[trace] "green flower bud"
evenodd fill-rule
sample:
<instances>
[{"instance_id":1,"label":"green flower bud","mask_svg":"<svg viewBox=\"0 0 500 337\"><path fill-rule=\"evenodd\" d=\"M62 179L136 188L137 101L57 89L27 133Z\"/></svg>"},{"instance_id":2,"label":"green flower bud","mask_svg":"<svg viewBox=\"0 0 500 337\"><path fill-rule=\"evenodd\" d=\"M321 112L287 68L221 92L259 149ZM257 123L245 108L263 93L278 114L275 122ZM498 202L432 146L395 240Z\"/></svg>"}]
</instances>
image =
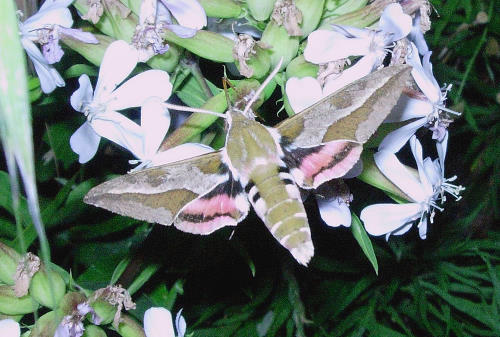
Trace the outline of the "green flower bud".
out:
<instances>
[{"instance_id":1,"label":"green flower bud","mask_svg":"<svg viewBox=\"0 0 500 337\"><path fill-rule=\"evenodd\" d=\"M297 8L301 11L302 15L302 22L300 26L303 34L301 38L304 38L310 34L317 27L322 16L323 8L325 0L295 0L295 4Z\"/></svg>"},{"instance_id":2,"label":"green flower bud","mask_svg":"<svg viewBox=\"0 0 500 337\"><path fill-rule=\"evenodd\" d=\"M369 26L377 21L380 17L382 13L386 6L394 2L393 0L376 0L370 4L359 9L339 16L330 17L326 19L321 22L321 26L324 27L333 24L346 25L355 27L362 28Z\"/></svg>"},{"instance_id":3,"label":"green flower bud","mask_svg":"<svg viewBox=\"0 0 500 337\"><path fill-rule=\"evenodd\" d=\"M101 325L105 325L110 323L113 321L117 308L109 303L103 300L99 299L96 300L90 303L90 305L94 310L97 315L101 320Z\"/></svg>"},{"instance_id":4,"label":"green flower bud","mask_svg":"<svg viewBox=\"0 0 500 337\"><path fill-rule=\"evenodd\" d=\"M34 312L38 308L38 304L33 300L31 296L27 295L21 297L17 297L14 292L11 286L7 285L0 285L0 313L8 315L20 315Z\"/></svg>"},{"instance_id":5,"label":"green flower bud","mask_svg":"<svg viewBox=\"0 0 500 337\"><path fill-rule=\"evenodd\" d=\"M271 60L271 68L273 68L277 65L281 58L283 58L283 63L280 69L285 69L288 64L297 54L299 43L299 38L289 36L285 28L270 21L266 27L262 35L261 41L272 47L268 51L270 52Z\"/></svg>"},{"instance_id":6,"label":"green flower bud","mask_svg":"<svg viewBox=\"0 0 500 337\"><path fill-rule=\"evenodd\" d=\"M78 305L85 302L86 301L86 297L82 294L77 292L68 292L68 293L64 295L63 299L61 300L57 309L57 313L62 317L67 315L71 315Z\"/></svg>"},{"instance_id":7,"label":"green flower bud","mask_svg":"<svg viewBox=\"0 0 500 337\"><path fill-rule=\"evenodd\" d=\"M120 323L119 323L117 331L122 337L146 337L143 329L141 325L136 322L133 318L125 314L122 314Z\"/></svg>"},{"instance_id":8,"label":"green flower bud","mask_svg":"<svg viewBox=\"0 0 500 337\"><path fill-rule=\"evenodd\" d=\"M335 0L331 1L332 0L327 0L325 7L325 12L323 16L325 18L338 16L346 14L361 9L366 6L369 0L343 0L339 1Z\"/></svg>"},{"instance_id":9,"label":"green flower bud","mask_svg":"<svg viewBox=\"0 0 500 337\"><path fill-rule=\"evenodd\" d=\"M75 51L81 55L94 65L98 66L101 64L105 51L109 45L109 44L115 40L107 35L95 34L93 35L99 40L99 44L88 44L71 38L67 38L63 36L61 39L66 46Z\"/></svg>"},{"instance_id":10,"label":"green flower bud","mask_svg":"<svg viewBox=\"0 0 500 337\"><path fill-rule=\"evenodd\" d=\"M104 330L97 326L93 325L89 325L85 327L85 330L82 336L83 337L107 337L107 336Z\"/></svg>"},{"instance_id":11,"label":"green flower bud","mask_svg":"<svg viewBox=\"0 0 500 337\"><path fill-rule=\"evenodd\" d=\"M271 61L269 54L266 50L257 50L257 53L251 56L249 60L246 61L247 66L252 69L252 73L251 77L256 78L262 78L269 72ZM239 70L240 66L239 62L235 62Z\"/></svg>"},{"instance_id":12,"label":"green flower bud","mask_svg":"<svg viewBox=\"0 0 500 337\"><path fill-rule=\"evenodd\" d=\"M207 16L211 17L224 18L236 18L240 16L242 10L239 4L231 0L199 0L199 2L204 9Z\"/></svg>"},{"instance_id":13,"label":"green flower bud","mask_svg":"<svg viewBox=\"0 0 500 337\"><path fill-rule=\"evenodd\" d=\"M172 42L180 46L201 57L217 62L234 62L234 59L232 55L233 45L234 47L234 41L222 35L208 31L199 31L191 38L181 38L167 29L164 37L167 41Z\"/></svg>"},{"instance_id":14,"label":"green flower bud","mask_svg":"<svg viewBox=\"0 0 500 337\"><path fill-rule=\"evenodd\" d=\"M306 61L303 55L299 55L289 63L286 69L286 78L288 79L292 77L296 77L301 78L309 76L312 77L317 77L319 66Z\"/></svg>"},{"instance_id":15,"label":"green flower bud","mask_svg":"<svg viewBox=\"0 0 500 337\"><path fill-rule=\"evenodd\" d=\"M10 285L14 285L14 278L16 271L16 269L20 259L20 254L16 251L10 247L0 242L0 281L6 284Z\"/></svg>"},{"instance_id":16,"label":"green flower bud","mask_svg":"<svg viewBox=\"0 0 500 337\"><path fill-rule=\"evenodd\" d=\"M24 315L23 314L17 315L9 315L1 314L0 312L0 321L6 319L11 319L17 322L18 322L22 319Z\"/></svg>"},{"instance_id":17,"label":"green flower bud","mask_svg":"<svg viewBox=\"0 0 500 337\"><path fill-rule=\"evenodd\" d=\"M166 71L170 73L175 69L178 64L180 58L181 52L179 47L173 44L169 44L169 48L167 52L163 54L156 55L146 62L147 64L154 69L158 69Z\"/></svg>"},{"instance_id":18,"label":"green flower bud","mask_svg":"<svg viewBox=\"0 0 500 337\"><path fill-rule=\"evenodd\" d=\"M384 191L391 197L397 201L411 201L409 197L388 179L385 176L379 169L376 165L373 156L373 152L368 150L364 150L361 156L363 161L363 171L357 178L364 182L369 184ZM418 173L414 168L407 167L410 171L414 172L417 177Z\"/></svg>"},{"instance_id":19,"label":"green flower bud","mask_svg":"<svg viewBox=\"0 0 500 337\"><path fill-rule=\"evenodd\" d=\"M54 309L57 307L63 298L66 292L66 285L60 274L42 265L39 271L35 273L30 283L29 294L39 303L44 306Z\"/></svg>"},{"instance_id":20,"label":"green flower bud","mask_svg":"<svg viewBox=\"0 0 500 337\"><path fill-rule=\"evenodd\" d=\"M53 337L58 326L62 320L62 317L57 314L53 311L51 311L38 318L31 332L30 337Z\"/></svg>"},{"instance_id":21,"label":"green flower bud","mask_svg":"<svg viewBox=\"0 0 500 337\"><path fill-rule=\"evenodd\" d=\"M251 14L256 20L261 21L268 19L272 12L274 7L274 4L276 0L247 0L247 5L249 10Z\"/></svg>"}]
</instances>

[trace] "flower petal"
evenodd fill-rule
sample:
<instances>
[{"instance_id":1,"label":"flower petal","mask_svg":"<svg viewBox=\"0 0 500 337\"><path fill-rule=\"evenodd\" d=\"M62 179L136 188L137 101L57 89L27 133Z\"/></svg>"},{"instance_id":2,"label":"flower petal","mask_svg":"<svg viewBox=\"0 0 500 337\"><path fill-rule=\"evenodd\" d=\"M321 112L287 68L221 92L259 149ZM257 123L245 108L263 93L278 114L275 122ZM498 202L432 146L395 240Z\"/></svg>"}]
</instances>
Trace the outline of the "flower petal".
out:
<instances>
[{"instance_id":1,"label":"flower petal","mask_svg":"<svg viewBox=\"0 0 500 337\"><path fill-rule=\"evenodd\" d=\"M449 136L448 130L446 130L445 136L441 142L437 141L436 144L437 151L441 167L442 173L442 175L444 178L445 161L447 149L448 140Z\"/></svg>"},{"instance_id":2,"label":"flower petal","mask_svg":"<svg viewBox=\"0 0 500 337\"><path fill-rule=\"evenodd\" d=\"M113 91L132 71L135 67L138 61L138 57L137 50L122 40L118 40L111 43L106 50L100 67L99 75L94 94L94 99L100 102L106 102Z\"/></svg>"},{"instance_id":3,"label":"flower petal","mask_svg":"<svg viewBox=\"0 0 500 337\"><path fill-rule=\"evenodd\" d=\"M325 199L320 197L316 197L321 217L326 224L332 227L337 227L341 225L346 227L350 227L351 223L351 213L347 204L337 197L329 199Z\"/></svg>"},{"instance_id":4,"label":"flower petal","mask_svg":"<svg viewBox=\"0 0 500 337\"><path fill-rule=\"evenodd\" d=\"M203 8L198 1L194 0L161 0L163 4L167 7L178 22L182 26L199 30L206 26L207 22L207 18L205 12Z\"/></svg>"},{"instance_id":5,"label":"flower petal","mask_svg":"<svg viewBox=\"0 0 500 337\"><path fill-rule=\"evenodd\" d=\"M419 224L418 227L419 231L419 235L422 240L424 240L426 239L428 223L427 216L425 216Z\"/></svg>"},{"instance_id":6,"label":"flower petal","mask_svg":"<svg viewBox=\"0 0 500 337\"><path fill-rule=\"evenodd\" d=\"M83 107L93 101L93 90L88 75L84 74L79 77L79 88L71 95L70 100L71 105L75 110L79 112L83 112Z\"/></svg>"},{"instance_id":7,"label":"flower petal","mask_svg":"<svg viewBox=\"0 0 500 337\"><path fill-rule=\"evenodd\" d=\"M395 153L399 151L415 133L420 127L424 126L427 122L427 118L420 118L393 131L388 134L382 141L378 147L379 151L387 151L393 153Z\"/></svg>"},{"instance_id":8,"label":"flower petal","mask_svg":"<svg viewBox=\"0 0 500 337\"><path fill-rule=\"evenodd\" d=\"M164 108L160 99L156 98L153 98L146 101L146 102L141 109L141 127L143 131L145 139L144 140L144 151L145 159L149 159L155 155L169 128L170 124L170 114L168 110Z\"/></svg>"},{"instance_id":9,"label":"flower petal","mask_svg":"<svg viewBox=\"0 0 500 337\"><path fill-rule=\"evenodd\" d=\"M441 96L441 92L439 87L436 81L432 75L429 78L429 67L433 68L428 61L428 57L426 65L427 71L422 65L417 48L412 42L411 44L411 50L407 57L407 63L413 67L411 73L414 79L418 86L430 101L435 104L439 102ZM431 56L429 53L425 55ZM430 71L432 72L432 68Z\"/></svg>"},{"instance_id":10,"label":"flower petal","mask_svg":"<svg viewBox=\"0 0 500 337\"><path fill-rule=\"evenodd\" d=\"M1 336L8 337L19 337L20 335L20 327L18 323L12 319L2 319L4 320L0 320L0 332Z\"/></svg>"},{"instance_id":11,"label":"flower petal","mask_svg":"<svg viewBox=\"0 0 500 337\"><path fill-rule=\"evenodd\" d=\"M113 111L107 111L99 114L90 121L90 123L96 133L129 150L136 158L143 158L144 156L143 132L139 125L128 118L117 112Z\"/></svg>"},{"instance_id":12,"label":"flower petal","mask_svg":"<svg viewBox=\"0 0 500 337\"><path fill-rule=\"evenodd\" d=\"M165 27L170 30L179 37L184 38L190 38L196 35L197 31L196 29L190 28L175 24L169 24L165 25Z\"/></svg>"},{"instance_id":13,"label":"flower petal","mask_svg":"<svg viewBox=\"0 0 500 337\"><path fill-rule=\"evenodd\" d=\"M412 18L408 15L404 13L400 4L396 3L392 3L385 8L380 18L379 24L379 28L386 33L392 34L391 41L397 41L405 37L410 33L412 26Z\"/></svg>"},{"instance_id":14,"label":"flower petal","mask_svg":"<svg viewBox=\"0 0 500 337\"><path fill-rule=\"evenodd\" d=\"M419 203L409 203L407 204L378 204L367 206L361 211L360 218L363 222L368 233L376 236L388 234L395 234L399 235L404 233L400 230L404 225L405 232L411 227L406 224L409 222L419 218L422 212Z\"/></svg>"},{"instance_id":15,"label":"flower petal","mask_svg":"<svg viewBox=\"0 0 500 337\"><path fill-rule=\"evenodd\" d=\"M361 78L371 73L375 66L377 62L377 56L374 54L370 54L363 57L356 62L357 63L345 70L339 75L331 75L327 77L323 90L323 95L326 96Z\"/></svg>"},{"instance_id":16,"label":"flower petal","mask_svg":"<svg viewBox=\"0 0 500 337\"><path fill-rule=\"evenodd\" d=\"M423 152L421 144L418 140L414 134L409 141L411 150L415 159L418 168L418 172L421 184L425 192L428 196L433 194L433 187L430 182L428 177L428 173L425 168L423 161ZM434 173L430 173L431 175Z\"/></svg>"},{"instance_id":17,"label":"flower petal","mask_svg":"<svg viewBox=\"0 0 500 337\"><path fill-rule=\"evenodd\" d=\"M153 307L145 311L144 318L144 330L147 337L175 337L172 321L172 317L170 311L162 307Z\"/></svg>"},{"instance_id":18,"label":"flower petal","mask_svg":"<svg viewBox=\"0 0 500 337\"><path fill-rule=\"evenodd\" d=\"M97 151L101 137L94 131L91 125L86 121L80 128L76 130L70 138L70 145L72 149L75 153L79 155L79 162L82 164L86 163L94 157Z\"/></svg>"},{"instance_id":19,"label":"flower petal","mask_svg":"<svg viewBox=\"0 0 500 337\"><path fill-rule=\"evenodd\" d=\"M119 110L127 108L140 106L145 103L148 98L157 97L162 101L166 100L170 97L172 90L172 85L168 73L160 70L148 70L133 77L124 83L112 93L111 99L108 105L108 109L115 110Z\"/></svg>"},{"instance_id":20,"label":"flower petal","mask_svg":"<svg viewBox=\"0 0 500 337\"><path fill-rule=\"evenodd\" d=\"M176 314L175 323L175 324L177 332L177 337L184 337L186 330L186 322L184 318L181 314L182 313L182 309Z\"/></svg>"},{"instance_id":21,"label":"flower petal","mask_svg":"<svg viewBox=\"0 0 500 337\"><path fill-rule=\"evenodd\" d=\"M69 28L73 25L73 21L70 10L67 8L72 1L68 0L61 1L57 1L47 4L47 0L37 13L32 16L28 18L22 23L23 27L22 31L31 31L42 28L49 27L53 25L57 25Z\"/></svg>"},{"instance_id":22,"label":"flower petal","mask_svg":"<svg viewBox=\"0 0 500 337\"><path fill-rule=\"evenodd\" d=\"M392 153L387 151L380 151L374 154L375 163L382 173L392 182L413 200L417 202L422 202L426 200L426 195L420 182L404 165L400 163L396 156Z\"/></svg>"},{"instance_id":23,"label":"flower petal","mask_svg":"<svg viewBox=\"0 0 500 337\"><path fill-rule=\"evenodd\" d=\"M98 44L100 42L99 41L93 34L89 32L85 32L80 29L77 29L60 27L59 30L61 34L61 35L86 43L94 44Z\"/></svg>"},{"instance_id":24,"label":"flower petal","mask_svg":"<svg viewBox=\"0 0 500 337\"><path fill-rule=\"evenodd\" d=\"M49 65L47 61L34 43L28 39L22 38L21 42L27 53L33 63L36 72L39 78L41 88L44 93L49 93L53 91L56 87L61 87L65 85L64 80L53 66Z\"/></svg>"},{"instance_id":25,"label":"flower petal","mask_svg":"<svg viewBox=\"0 0 500 337\"><path fill-rule=\"evenodd\" d=\"M399 122L404 121L415 118L420 118L429 116L434 110L433 105L426 99L424 100L410 97L405 94L402 94L399 99L395 107L391 111L390 115L386 118L384 122Z\"/></svg>"},{"instance_id":26,"label":"flower petal","mask_svg":"<svg viewBox=\"0 0 500 337\"><path fill-rule=\"evenodd\" d=\"M429 52L429 49L424 37L424 35L420 27L420 23L421 19L420 13L418 11L415 13L415 17L413 20L413 24L412 29L408 37L409 40L413 42L416 46L418 50L420 55L424 55Z\"/></svg>"},{"instance_id":27,"label":"flower petal","mask_svg":"<svg viewBox=\"0 0 500 337\"><path fill-rule=\"evenodd\" d=\"M368 54L370 50L370 39L356 38L349 38L338 32L320 29L313 32L309 35L307 45L304 51L304 56L307 61L317 64L322 64L351 56L364 55Z\"/></svg>"},{"instance_id":28,"label":"flower petal","mask_svg":"<svg viewBox=\"0 0 500 337\"><path fill-rule=\"evenodd\" d=\"M321 87L319 83L315 78L311 77L306 77L302 78L292 77L286 83L286 89L285 89L288 100L291 106L295 113L298 113L317 102L322 98L322 91Z\"/></svg>"},{"instance_id":29,"label":"flower petal","mask_svg":"<svg viewBox=\"0 0 500 337\"><path fill-rule=\"evenodd\" d=\"M175 147L162 152L157 153L151 160L151 162L147 167L152 167L157 166L190 158L209 153L215 150L209 146L203 144L195 143L186 143Z\"/></svg>"}]
</instances>

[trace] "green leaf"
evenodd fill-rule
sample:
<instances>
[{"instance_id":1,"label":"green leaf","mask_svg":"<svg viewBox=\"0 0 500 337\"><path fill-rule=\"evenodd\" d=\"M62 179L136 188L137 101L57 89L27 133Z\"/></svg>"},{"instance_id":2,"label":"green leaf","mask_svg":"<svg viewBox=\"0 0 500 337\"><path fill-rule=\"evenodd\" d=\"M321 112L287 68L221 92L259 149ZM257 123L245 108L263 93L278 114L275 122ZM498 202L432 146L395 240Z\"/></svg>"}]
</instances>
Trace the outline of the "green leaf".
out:
<instances>
[{"instance_id":1,"label":"green leaf","mask_svg":"<svg viewBox=\"0 0 500 337\"><path fill-rule=\"evenodd\" d=\"M352 213L352 217L351 230L354 237L360 246L363 252L368 259L372 265L374 269L376 274L378 275L378 264L376 256L371 242L369 237L360 220L356 214Z\"/></svg>"},{"instance_id":2,"label":"green leaf","mask_svg":"<svg viewBox=\"0 0 500 337\"><path fill-rule=\"evenodd\" d=\"M85 64L75 64L70 67L64 72L64 78L69 78L78 77L84 74L88 75L90 77L97 77L98 75L98 71L95 67Z\"/></svg>"},{"instance_id":3,"label":"green leaf","mask_svg":"<svg viewBox=\"0 0 500 337\"><path fill-rule=\"evenodd\" d=\"M150 264L143 268L142 270L135 280L132 283L128 288L128 292L132 295L140 289L158 270L160 265L156 264Z\"/></svg>"}]
</instances>

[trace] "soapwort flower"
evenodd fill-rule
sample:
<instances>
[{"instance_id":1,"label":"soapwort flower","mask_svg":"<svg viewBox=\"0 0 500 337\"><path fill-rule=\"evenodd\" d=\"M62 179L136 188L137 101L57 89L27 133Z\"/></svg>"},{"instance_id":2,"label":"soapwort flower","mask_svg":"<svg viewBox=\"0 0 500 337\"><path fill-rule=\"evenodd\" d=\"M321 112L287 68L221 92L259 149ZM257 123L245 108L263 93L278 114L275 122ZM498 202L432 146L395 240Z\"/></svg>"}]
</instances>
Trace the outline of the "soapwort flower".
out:
<instances>
[{"instance_id":1,"label":"soapwort flower","mask_svg":"<svg viewBox=\"0 0 500 337\"><path fill-rule=\"evenodd\" d=\"M392 235L401 235L405 233L411 228L415 221L418 221L419 234L421 239L425 239L427 234L428 216L432 224L436 209L443 212L442 204L446 201L446 193L450 193L457 201L461 198L459 194L465 188L449 183L455 180L456 176L448 179L444 178L444 162L446 154L447 136L442 143L437 143L437 147L439 158L433 161L429 157L423 160L422 145L413 135L410 141L410 146L418 168L418 178L398 160L392 152L385 150L377 152L374 156L376 165L385 176L410 198L412 202L404 204L379 204L371 205L363 209L360 216L368 233L372 235L386 235L386 240Z\"/></svg>"},{"instance_id":2,"label":"soapwort flower","mask_svg":"<svg viewBox=\"0 0 500 337\"><path fill-rule=\"evenodd\" d=\"M27 19L23 22L19 22L19 28L21 39L21 43L33 63L36 72L40 80L41 89L45 93L50 93L57 87L65 86L64 80L52 65L60 60L64 53L59 43L60 38L63 36L79 40L86 43L98 43L98 40L90 33L82 31L78 29L71 29L73 22L70 11L67 7L71 4L73 0L46 0L42 5L37 13ZM36 43L40 44L42 48L42 53L35 44Z\"/></svg>"},{"instance_id":3,"label":"soapwort flower","mask_svg":"<svg viewBox=\"0 0 500 337\"><path fill-rule=\"evenodd\" d=\"M4 320L0 320L0 335L6 337L20 337L20 328L19 323L18 323L12 319L2 319Z\"/></svg>"},{"instance_id":4,"label":"soapwort flower","mask_svg":"<svg viewBox=\"0 0 500 337\"><path fill-rule=\"evenodd\" d=\"M144 329L146 337L175 337L174 329L172 322L172 317L170 311L162 307L152 307L145 312L144 317ZM177 313L175 320L175 327L178 334L177 337L182 337L185 335L186 327L186 323L184 318L181 314L182 310Z\"/></svg>"},{"instance_id":5,"label":"soapwort flower","mask_svg":"<svg viewBox=\"0 0 500 337\"><path fill-rule=\"evenodd\" d=\"M444 140L448 133L447 127L453 121L448 117L447 113L458 115L458 113L445 107L445 103L447 96L447 92L451 89L451 85L440 88L432 72L432 65L430 62L431 51L425 54L421 63L418 51L414 43L410 43L411 49L407 56L407 63L413 67L411 74L422 93L413 91L408 94L404 93L388 117L385 122L400 122L415 119L415 120L396 130L388 134L383 140L379 146L380 151L384 150L389 151L394 153L398 152L416 131L423 126L427 126L433 133L432 138L440 142Z\"/></svg>"},{"instance_id":6,"label":"soapwort flower","mask_svg":"<svg viewBox=\"0 0 500 337\"><path fill-rule=\"evenodd\" d=\"M412 18L403 12L401 5L394 3L387 6L382 13L377 30L367 29L361 29L347 26L333 25L333 31L321 29L314 31L309 35L307 45L304 51L304 56L307 61L317 64L323 64L348 58L352 56L363 56L353 66L341 73L335 73L329 76L325 76L325 82L322 95L327 95L358 79L367 75L379 67L382 63L387 53L395 42L405 37L410 33L412 25Z\"/></svg>"}]
</instances>

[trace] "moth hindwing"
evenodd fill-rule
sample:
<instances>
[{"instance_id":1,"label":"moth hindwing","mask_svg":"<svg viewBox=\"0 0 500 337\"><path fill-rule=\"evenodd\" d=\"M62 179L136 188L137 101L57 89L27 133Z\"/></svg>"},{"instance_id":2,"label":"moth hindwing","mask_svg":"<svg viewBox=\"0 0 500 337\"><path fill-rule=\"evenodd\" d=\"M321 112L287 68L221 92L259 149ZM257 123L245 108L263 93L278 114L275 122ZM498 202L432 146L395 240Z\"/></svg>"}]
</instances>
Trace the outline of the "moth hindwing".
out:
<instances>
[{"instance_id":1,"label":"moth hindwing","mask_svg":"<svg viewBox=\"0 0 500 337\"><path fill-rule=\"evenodd\" d=\"M347 86L273 128L262 125L254 119L253 113L232 108L227 112L228 130L225 146L221 150L189 159L125 175L104 183L92 189L84 198L87 203L142 220L168 225L173 224L182 231L199 234L208 234L224 226L234 226L246 217L251 205L273 235L292 255L300 264L307 265L315 252L305 210L301 200L299 188L312 189L329 180L341 177L358 161L362 150L362 146L376 130L396 103L409 77L410 68L406 66L391 66L373 73Z\"/></svg>"}]
</instances>

